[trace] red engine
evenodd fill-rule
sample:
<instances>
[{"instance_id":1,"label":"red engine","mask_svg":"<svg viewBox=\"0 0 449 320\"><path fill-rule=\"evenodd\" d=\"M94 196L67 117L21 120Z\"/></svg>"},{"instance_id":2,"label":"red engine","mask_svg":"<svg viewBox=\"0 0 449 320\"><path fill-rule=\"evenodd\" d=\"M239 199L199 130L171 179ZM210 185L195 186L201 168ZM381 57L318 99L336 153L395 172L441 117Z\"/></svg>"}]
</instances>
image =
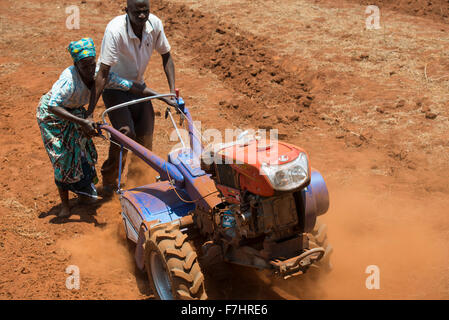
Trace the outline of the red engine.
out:
<instances>
[{"instance_id":1,"label":"red engine","mask_svg":"<svg viewBox=\"0 0 449 320\"><path fill-rule=\"evenodd\" d=\"M321 258L324 249L320 248L313 251L307 251L309 247L307 233L314 227L317 215L326 212L328 204L327 190L321 176L316 172L311 173L307 153L301 148L275 140L263 140L253 136L246 136L229 144L218 144L210 146L203 151L201 168L210 174L221 194L223 201L212 213L198 213L196 221L202 233L215 243L223 243L223 253L224 260L250 266L265 268L274 266L284 275L305 270L312 262ZM311 176L318 177L318 198L312 194Z\"/></svg>"},{"instance_id":2,"label":"red engine","mask_svg":"<svg viewBox=\"0 0 449 320\"><path fill-rule=\"evenodd\" d=\"M218 189L227 204L226 211L233 216L225 218L236 222L236 229L231 233L242 239L255 238L262 236L275 240L287 238L300 232L303 215L300 208L302 199L299 191L306 187L310 181L310 169L307 155L304 150L295 146L275 140L264 140L249 136L228 144L217 144L205 150L202 159L202 169L212 175ZM224 220L216 218L217 222Z\"/></svg>"}]
</instances>

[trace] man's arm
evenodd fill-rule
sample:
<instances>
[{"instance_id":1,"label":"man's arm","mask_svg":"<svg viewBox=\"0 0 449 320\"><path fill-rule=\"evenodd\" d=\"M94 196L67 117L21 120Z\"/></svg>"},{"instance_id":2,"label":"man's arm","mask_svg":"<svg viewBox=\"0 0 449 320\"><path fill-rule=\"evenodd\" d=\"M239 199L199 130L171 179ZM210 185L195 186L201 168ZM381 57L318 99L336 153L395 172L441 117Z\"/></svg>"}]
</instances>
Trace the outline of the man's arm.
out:
<instances>
[{"instance_id":1,"label":"man's arm","mask_svg":"<svg viewBox=\"0 0 449 320\"><path fill-rule=\"evenodd\" d=\"M134 82L132 86L129 90L129 92L135 95L146 97L148 96L152 96L159 95L159 93L150 88L147 87L141 84L135 83ZM176 107L176 105L175 101L168 97L159 98L159 100L160 100L171 106Z\"/></svg>"},{"instance_id":2,"label":"man's arm","mask_svg":"<svg viewBox=\"0 0 449 320\"><path fill-rule=\"evenodd\" d=\"M170 52L166 52L168 53L162 54L162 58L163 66L164 69L171 93L175 93L175 74L174 63L172 58Z\"/></svg>"},{"instance_id":3,"label":"man's arm","mask_svg":"<svg viewBox=\"0 0 449 320\"><path fill-rule=\"evenodd\" d=\"M106 86L107 80L109 78L110 66L102 63L101 62L99 70L96 76L95 82L92 88L91 89L91 94L88 108L87 112L87 116L90 117L90 116L93 112L101 94Z\"/></svg>"}]
</instances>

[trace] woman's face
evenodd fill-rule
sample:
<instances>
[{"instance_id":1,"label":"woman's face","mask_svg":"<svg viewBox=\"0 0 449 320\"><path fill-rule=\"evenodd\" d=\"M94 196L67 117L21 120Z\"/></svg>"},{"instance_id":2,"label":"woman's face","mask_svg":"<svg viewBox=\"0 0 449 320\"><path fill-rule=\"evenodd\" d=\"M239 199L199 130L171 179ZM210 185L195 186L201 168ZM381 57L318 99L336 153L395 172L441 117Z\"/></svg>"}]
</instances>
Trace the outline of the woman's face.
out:
<instances>
[{"instance_id":1,"label":"woman's face","mask_svg":"<svg viewBox=\"0 0 449 320\"><path fill-rule=\"evenodd\" d=\"M83 59L82 59L75 63L76 68L77 67L78 71L82 77L85 81L90 82L94 81L95 72L96 66L96 57L88 57Z\"/></svg>"}]
</instances>

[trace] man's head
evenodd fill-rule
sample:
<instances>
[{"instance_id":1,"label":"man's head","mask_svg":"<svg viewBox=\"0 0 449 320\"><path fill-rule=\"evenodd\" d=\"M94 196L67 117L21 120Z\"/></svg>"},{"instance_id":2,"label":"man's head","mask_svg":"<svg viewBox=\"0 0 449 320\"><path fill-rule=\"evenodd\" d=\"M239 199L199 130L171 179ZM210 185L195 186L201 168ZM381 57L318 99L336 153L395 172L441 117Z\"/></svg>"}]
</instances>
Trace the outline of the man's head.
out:
<instances>
[{"instance_id":1,"label":"man's head","mask_svg":"<svg viewBox=\"0 0 449 320\"><path fill-rule=\"evenodd\" d=\"M148 19L150 11L150 7L149 0L127 0L127 4L126 11L131 22L135 27L142 28L144 27L146 22Z\"/></svg>"}]
</instances>

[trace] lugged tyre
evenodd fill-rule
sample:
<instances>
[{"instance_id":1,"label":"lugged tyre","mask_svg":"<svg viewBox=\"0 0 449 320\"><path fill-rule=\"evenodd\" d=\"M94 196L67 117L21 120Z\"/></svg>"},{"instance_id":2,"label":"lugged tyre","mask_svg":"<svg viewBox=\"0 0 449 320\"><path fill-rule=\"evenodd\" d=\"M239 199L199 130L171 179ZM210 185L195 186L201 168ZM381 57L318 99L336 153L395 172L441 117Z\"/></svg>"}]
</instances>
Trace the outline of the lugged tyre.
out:
<instances>
[{"instance_id":1,"label":"lugged tyre","mask_svg":"<svg viewBox=\"0 0 449 320\"><path fill-rule=\"evenodd\" d=\"M153 292L158 299L165 300L181 299L184 300L206 300L207 296L204 283L204 276L199 265L197 255L195 251L187 240L187 235L182 233L177 225L171 225L167 227L156 227L150 230L145 246L145 266L148 276L149 282Z\"/></svg>"}]
</instances>

